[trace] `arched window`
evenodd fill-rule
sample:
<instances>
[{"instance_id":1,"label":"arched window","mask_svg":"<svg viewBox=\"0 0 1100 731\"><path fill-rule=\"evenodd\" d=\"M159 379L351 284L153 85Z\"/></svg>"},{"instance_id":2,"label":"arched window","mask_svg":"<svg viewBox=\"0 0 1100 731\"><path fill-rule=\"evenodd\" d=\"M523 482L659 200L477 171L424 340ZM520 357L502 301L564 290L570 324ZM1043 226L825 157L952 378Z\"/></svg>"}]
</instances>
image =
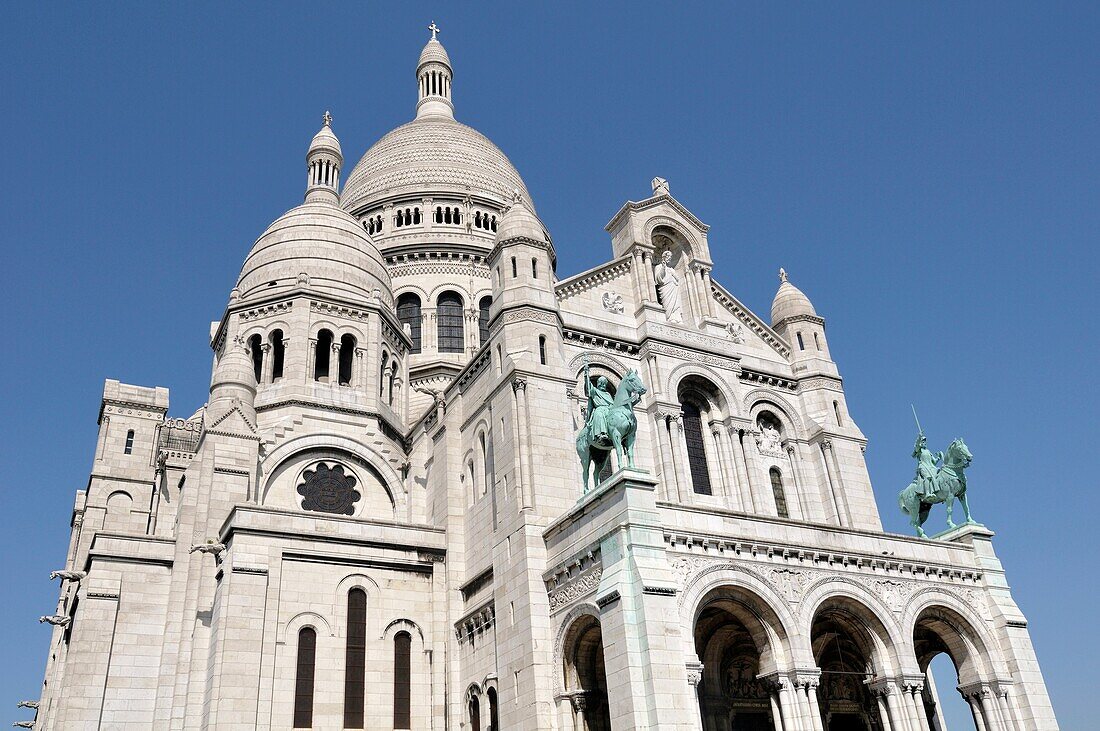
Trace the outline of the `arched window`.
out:
<instances>
[{"instance_id":1,"label":"arched window","mask_svg":"<svg viewBox=\"0 0 1100 731\"><path fill-rule=\"evenodd\" d=\"M340 345L339 366L338 381L339 385L350 385L352 382L352 377L356 345L357 345L355 337L350 334L346 334L341 337Z\"/></svg>"},{"instance_id":2,"label":"arched window","mask_svg":"<svg viewBox=\"0 0 1100 731\"><path fill-rule=\"evenodd\" d=\"M489 340L489 317L492 300L492 296L485 296L480 299L479 304L479 344L484 345Z\"/></svg>"},{"instance_id":3,"label":"arched window","mask_svg":"<svg viewBox=\"0 0 1100 731\"><path fill-rule=\"evenodd\" d=\"M461 224L461 213L460 209L456 208L454 212L454 224Z\"/></svg>"},{"instance_id":4,"label":"arched window","mask_svg":"<svg viewBox=\"0 0 1100 731\"><path fill-rule=\"evenodd\" d=\"M774 467L769 470L770 480L778 516L785 518L789 518L789 513L780 471Z\"/></svg>"},{"instance_id":5,"label":"arched window","mask_svg":"<svg viewBox=\"0 0 1100 731\"><path fill-rule=\"evenodd\" d=\"M437 207L435 213L435 223L443 223L443 218L442 207Z\"/></svg>"},{"instance_id":6,"label":"arched window","mask_svg":"<svg viewBox=\"0 0 1100 731\"><path fill-rule=\"evenodd\" d=\"M383 397L385 393L386 382L389 363L388 362L389 357L386 351L382 352L379 380L379 398Z\"/></svg>"},{"instance_id":7,"label":"arched window","mask_svg":"<svg viewBox=\"0 0 1100 731\"><path fill-rule=\"evenodd\" d=\"M411 729L411 635L407 632L399 632L394 638L394 677L393 700L394 714L393 729Z\"/></svg>"},{"instance_id":8,"label":"arched window","mask_svg":"<svg viewBox=\"0 0 1100 731\"><path fill-rule=\"evenodd\" d=\"M497 372L498 374L502 373L503 367L503 357L502 346L498 344L497 349Z\"/></svg>"},{"instance_id":9,"label":"arched window","mask_svg":"<svg viewBox=\"0 0 1100 731\"><path fill-rule=\"evenodd\" d=\"M450 207L446 207L444 211L444 222L448 224L452 223L452 210Z\"/></svg>"},{"instance_id":10,"label":"arched window","mask_svg":"<svg viewBox=\"0 0 1100 731\"><path fill-rule=\"evenodd\" d=\"M366 642L366 592L359 588L354 588L348 593L347 634L345 673L344 704L343 728L364 729L364 713Z\"/></svg>"},{"instance_id":11,"label":"arched window","mask_svg":"<svg viewBox=\"0 0 1100 731\"><path fill-rule=\"evenodd\" d=\"M283 377L285 357L285 346L282 329L276 329L270 334L270 339L272 358L272 382Z\"/></svg>"},{"instance_id":12,"label":"arched window","mask_svg":"<svg viewBox=\"0 0 1100 731\"><path fill-rule=\"evenodd\" d=\"M395 391L394 390L395 382L398 370L398 362L395 356L390 365L388 375L388 392L387 403L393 407Z\"/></svg>"},{"instance_id":13,"label":"arched window","mask_svg":"<svg viewBox=\"0 0 1100 731\"><path fill-rule=\"evenodd\" d=\"M293 728L311 728L313 724L313 705L316 658L316 631L311 627L303 627L298 634L298 641L293 720Z\"/></svg>"},{"instance_id":14,"label":"arched window","mask_svg":"<svg viewBox=\"0 0 1100 731\"><path fill-rule=\"evenodd\" d=\"M128 455L132 454L134 442L135 434L135 430L129 430L127 433L124 446L124 454Z\"/></svg>"},{"instance_id":15,"label":"arched window","mask_svg":"<svg viewBox=\"0 0 1100 731\"><path fill-rule=\"evenodd\" d=\"M471 696L469 703L469 719L471 731L480 731L480 705L477 696Z\"/></svg>"},{"instance_id":16,"label":"arched window","mask_svg":"<svg viewBox=\"0 0 1100 731\"><path fill-rule=\"evenodd\" d=\"M498 231L497 230L497 220L496 216L492 216L491 219L491 230L494 232Z\"/></svg>"},{"instance_id":17,"label":"arched window","mask_svg":"<svg viewBox=\"0 0 1100 731\"><path fill-rule=\"evenodd\" d=\"M331 331L324 329L318 332L315 350L314 380L328 382L330 369L330 361L333 342L333 335Z\"/></svg>"},{"instance_id":18,"label":"arched window","mask_svg":"<svg viewBox=\"0 0 1100 731\"><path fill-rule=\"evenodd\" d=\"M538 263L536 258L532 258L531 262L532 278L538 280Z\"/></svg>"},{"instance_id":19,"label":"arched window","mask_svg":"<svg viewBox=\"0 0 1100 731\"><path fill-rule=\"evenodd\" d=\"M802 334L801 332L797 332L796 334L799 350L805 350Z\"/></svg>"},{"instance_id":20,"label":"arched window","mask_svg":"<svg viewBox=\"0 0 1100 731\"><path fill-rule=\"evenodd\" d=\"M697 494L711 495L712 491L702 429L702 422L700 409L691 401L682 402L683 427L693 491Z\"/></svg>"},{"instance_id":21,"label":"arched window","mask_svg":"<svg viewBox=\"0 0 1100 731\"><path fill-rule=\"evenodd\" d=\"M413 224L421 224L421 213L418 207L413 210Z\"/></svg>"},{"instance_id":22,"label":"arched window","mask_svg":"<svg viewBox=\"0 0 1100 731\"><path fill-rule=\"evenodd\" d=\"M448 291L440 295L437 304L438 336L438 352L464 352L463 304L462 299L456 292Z\"/></svg>"},{"instance_id":23,"label":"arched window","mask_svg":"<svg viewBox=\"0 0 1100 731\"><path fill-rule=\"evenodd\" d=\"M816 349L820 351L821 347L819 337L817 332L814 332L814 340Z\"/></svg>"},{"instance_id":24,"label":"arched window","mask_svg":"<svg viewBox=\"0 0 1100 731\"><path fill-rule=\"evenodd\" d=\"M399 296L397 302L397 316L403 325L408 324L412 341L411 353L421 353L421 300L415 293L407 292Z\"/></svg>"},{"instance_id":25,"label":"arched window","mask_svg":"<svg viewBox=\"0 0 1100 731\"><path fill-rule=\"evenodd\" d=\"M489 706L490 720L489 731L499 731L498 724L498 707L497 692L495 688L490 687L487 691Z\"/></svg>"},{"instance_id":26,"label":"arched window","mask_svg":"<svg viewBox=\"0 0 1100 731\"><path fill-rule=\"evenodd\" d=\"M511 257L512 278L516 278L518 276L517 261L515 257Z\"/></svg>"},{"instance_id":27,"label":"arched window","mask_svg":"<svg viewBox=\"0 0 1100 731\"><path fill-rule=\"evenodd\" d=\"M263 353L262 348L262 337L258 333L249 338L248 343L254 370L254 376L257 383L260 383L262 378Z\"/></svg>"},{"instance_id":28,"label":"arched window","mask_svg":"<svg viewBox=\"0 0 1100 731\"><path fill-rule=\"evenodd\" d=\"M475 227L479 229L482 228L482 215L479 211L475 212L474 223Z\"/></svg>"},{"instance_id":29,"label":"arched window","mask_svg":"<svg viewBox=\"0 0 1100 731\"><path fill-rule=\"evenodd\" d=\"M838 401L834 400L833 405L834 413L837 425L842 426L843 424L839 407Z\"/></svg>"},{"instance_id":30,"label":"arched window","mask_svg":"<svg viewBox=\"0 0 1100 731\"><path fill-rule=\"evenodd\" d=\"M547 365L546 350L546 340L545 336L539 335L539 356L541 365Z\"/></svg>"},{"instance_id":31,"label":"arched window","mask_svg":"<svg viewBox=\"0 0 1100 731\"><path fill-rule=\"evenodd\" d=\"M479 437L482 461L484 472L481 488L481 494L484 495L494 480L494 471L493 456L491 444L487 439L485 433L481 433Z\"/></svg>"},{"instance_id":32,"label":"arched window","mask_svg":"<svg viewBox=\"0 0 1100 731\"><path fill-rule=\"evenodd\" d=\"M471 504L476 501L478 495L477 484L475 474L475 470L474 461L471 459L466 462L467 473L466 477L469 482L469 486L471 498Z\"/></svg>"}]
</instances>

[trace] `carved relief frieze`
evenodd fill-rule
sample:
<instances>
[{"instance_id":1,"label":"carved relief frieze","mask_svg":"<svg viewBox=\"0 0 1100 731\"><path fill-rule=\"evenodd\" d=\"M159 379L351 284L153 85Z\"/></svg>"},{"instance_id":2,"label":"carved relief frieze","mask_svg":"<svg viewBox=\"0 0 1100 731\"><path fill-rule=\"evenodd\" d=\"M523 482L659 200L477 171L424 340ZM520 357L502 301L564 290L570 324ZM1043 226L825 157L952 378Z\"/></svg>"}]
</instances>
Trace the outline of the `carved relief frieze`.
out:
<instances>
[{"instance_id":1,"label":"carved relief frieze","mask_svg":"<svg viewBox=\"0 0 1100 731\"><path fill-rule=\"evenodd\" d=\"M366 311L350 307L315 301L311 301L310 306L313 311L326 314L335 315L351 319L365 321L369 319L369 313Z\"/></svg>"},{"instance_id":2,"label":"carved relief frieze","mask_svg":"<svg viewBox=\"0 0 1100 731\"><path fill-rule=\"evenodd\" d=\"M803 389L825 389L843 392L842 380L825 377L815 377L813 378L803 379L798 382L799 387Z\"/></svg>"},{"instance_id":3,"label":"carved relief frieze","mask_svg":"<svg viewBox=\"0 0 1100 731\"><path fill-rule=\"evenodd\" d=\"M239 313L240 320L245 321L253 320L285 313L291 311L293 302L286 301L258 307L243 311Z\"/></svg>"},{"instance_id":4,"label":"carved relief frieze","mask_svg":"<svg viewBox=\"0 0 1100 731\"><path fill-rule=\"evenodd\" d=\"M623 295L608 291L603 293L601 300L604 310L616 314L622 314L625 308Z\"/></svg>"},{"instance_id":5,"label":"carved relief frieze","mask_svg":"<svg viewBox=\"0 0 1100 731\"><path fill-rule=\"evenodd\" d=\"M741 369L737 359L719 356L687 349L659 342L649 341L642 350L642 355L654 354L665 355L678 360L695 362L739 373Z\"/></svg>"},{"instance_id":6,"label":"carved relief frieze","mask_svg":"<svg viewBox=\"0 0 1100 731\"><path fill-rule=\"evenodd\" d=\"M585 553L558 567L544 576L551 612L567 607L579 599L595 591L598 587L602 576L603 569L599 549Z\"/></svg>"},{"instance_id":7,"label":"carved relief frieze","mask_svg":"<svg viewBox=\"0 0 1100 731\"><path fill-rule=\"evenodd\" d=\"M556 326L558 323L558 319L557 315L551 312L531 307L521 307L505 312L502 316L502 322L506 324L521 321L531 321L540 322Z\"/></svg>"}]
</instances>

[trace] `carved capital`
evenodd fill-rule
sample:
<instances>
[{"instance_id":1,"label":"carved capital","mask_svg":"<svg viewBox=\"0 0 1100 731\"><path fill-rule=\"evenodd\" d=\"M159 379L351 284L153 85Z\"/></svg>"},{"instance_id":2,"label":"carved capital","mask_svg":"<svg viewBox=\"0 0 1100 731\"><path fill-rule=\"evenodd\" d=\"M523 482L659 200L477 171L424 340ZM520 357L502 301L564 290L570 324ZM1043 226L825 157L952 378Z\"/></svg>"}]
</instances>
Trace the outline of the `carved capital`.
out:
<instances>
[{"instance_id":1,"label":"carved capital","mask_svg":"<svg viewBox=\"0 0 1100 731\"><path fill-rule=\"evenodd\" d=\"M696 662L690 662L686 664L687 678L690 685L694 687L698 686L702 679L704 667L702 663Z\"/></svg>"},{"instance_id":2,"label":"carved capital","mask_svg":"<svg viewBox=\"0 0 1100 731\"><path fill-rule=\"evenodd\" d=\"M525 391L527 386L527 379L522 377L517 377L512 380L512 387L514 392Z\"/></svg>"},{"instance_id":3,"label":"carved capital","mask_svg":"<svg viewBox=\"0 0 1100 731\"><path fill-rule=\"evenodd\" d=\"M822 449L827 450L831 450L833 446L831 439L826 439L821 440L821 445Z\"/></svg>"},{"instance_id":4,"label":"carved capital","mask_svg":"<svg viewBox=\"0 0 1100 731\"><path fill-rule=\"evenodd\" d=\"M568 697L574 712L583 713L587 707L587 696L585 692L581 691L570 694Z\"/></svg>"}]
</instances>

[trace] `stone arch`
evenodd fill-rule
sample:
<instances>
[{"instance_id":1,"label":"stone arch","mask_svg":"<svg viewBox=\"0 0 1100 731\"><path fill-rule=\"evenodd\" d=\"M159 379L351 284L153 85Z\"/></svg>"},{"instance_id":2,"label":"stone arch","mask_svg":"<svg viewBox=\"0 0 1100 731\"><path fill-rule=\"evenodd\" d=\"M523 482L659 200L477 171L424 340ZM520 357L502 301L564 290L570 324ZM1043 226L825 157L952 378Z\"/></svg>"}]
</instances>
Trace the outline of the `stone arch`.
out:
<instances>
[{"instance_id":1,"label":"stone arch","mask_svg":"<svg viewBox=\"0 0 1100 731\"><path fill-rule=\"evenodd\" d=\"M278 633L278 641L284 644L291 641L303 627L312 627L318 634L331 637L335 636L329 622L320 614L310 611L303 611L288 620Z\"/></svg>"},{"instance_id":2,"label":"stone arch","mask_svg":"<svg viewBox=\"0 0 1100 731\"><path fill-rule=\"evenodd\" d=\"M998 677L1007 676L994 638L988 636L984 621L958 598L939 589L933 588L914 596L903 617L903 627L907 628L908 649L922 672L927 670L928 663L935 654L945 652L951 658L959 677L959 686L981 681L990 682Z\"/></svg>"},{"instance_id":3,"label":"stone arch","mask_svg":"<svg viewBox=\"0 0 1100 731\"><path fill-rule=\"evenodd\" d=\"M876 675L893 677L903 672L909 665L903 661L900 652L907 645L889 608L876 596L855 580L844 576L826 576L808 587L801 603L801 613L805 624L809 625L806 637L811 640L813 623L820 613L827 610L838 609L846 615L853 628L860 628L860 637L866 641L869 658L874 665ZM814 657L812 646L808 648L810 658Z\"/></svg>"},{"instance_id":4,"label":"stone arch","mask_svg":"<svg viewBox=\"0 0 1100 731\"><path fill-rule=\"evenodd\" d=\"M560 676L564 691L559 697L569 694L583 694L585 700L584 727L590 731L611 731L611 724L601 619L588 610L574 615L571 620L563 623L564 631L561 635L562 662Z\"/></svg>"},{"instance_id":5,"label":"stone arch","mask_svg":"<svg viewBox=\"0 0 1100 731\"><path fill-rule=\"evenodd\" d=\"M371 607L379 592L379 585L374 579L364 573L354 573L346 576L339 581L332 597L333 603L333 636L345 637L347 632L347 609L348 593L355 588L361 589L365 592L367 600L367 635L371 636L370 627L372 620Z\"/></svg>"},{"instance_id":6,"label":"stone arch","mask_svg":"<svg viewBox=\"0 0 1100 731\"><path fill-rule=\"evenodd\" d=\"M406 631L412 636L418 638L422 644L426 642L424 633L420 625L408 618L398 618L389 622L383 630L378 639L389 640L400 631Z\"/></svg>"},{"instance_id":7,"label":"stone arch","mask_svg":"<svg viewBox=\"0 0 1100 731\"><path fill-rule=\"evenodd\" d=\"M403 282L400 286L393 291L395 300L402 295L409 293L417 295L421 300L422 305L428 298L427 290L417 284L409 282Z\"/></svg>"},{"instance_id":8,"label":"stone arch","mask_svg":"<svg viewBox=\"0 0 1100 731\"><path fill-rule=\"evenodd\" d=\"M572 607L561 620L554 642L554 664L555 670L554 674L555 695L560 696L566 692L566 687L564 681L564 673L558 670L564 667L565 657L564 651L567 634L574 623L581 617L590 616L599 621L601 615L598 608L595 604L584 602Z\"/></svg>"},{"instance_id":9,"label":"stone arch","mask_svg":"<svg viewBox=\"0 0 1100 731\"><path fill-rule=\"evenodd\" d=\"M274 481L282 467L290 463L301 454L311 451L326 452L343 452L353 456L372 470L386 492L393 507L395 515L406 507L407 496L403 488L403 481L387 461L359 441L335 434L313 434L291 439L281 444L261 459L260 468L263 486L260 492L263 502L267 501Z\"/></svg>"},{"instance_id":10,"label":"stone arch","mask_svg":"<svg viewBox=\"0 0 1100 731\"><path fill-rule=\"evenodd\" d=\"M468 309L472 300L469 291L462 285L452 281L448 281L437 285L430 290L429 299L425 302L424 306L437 307L439 296L447 292L454 292L460 297L464 310Z\"/></svg>"},{"instance_id":11,"label":"stone arch","mask_svg":"<svg viewBox=\"0 0 1100 731\"><path fill-rule=\"evenodd\" d=\"M788 400L776 392L763 389L752 389L742 400L744 412L754 424L761 410L773 411L785 428L789 430L787 435L803 439L808 438L803 421L796 407Z\"/></svg>"},{"instance_id":12,"label":"stone arch","mask_svg":"<svg viewBox=\"0 0 1100 731\"><path fill-rule=\"evenodd\" d=\"M682 247L690 259L701 258L702 245L694 233L689 230L687 226L674 218L662 215L658 215L649 219L644 226L643 240L652 244L655 251L655 256L659 256L661 250L654 241L656 236L663 234ZM679 264L678 259L674 255L674 264ZM668 236L669 232L674 235Z\"/></svg>"},{"instance_id":13,"label":"stone arch","mask_svg":"<svg viewBox=\"0 0 1100 731\"><path fill-rule=\"evenodd\" d=\"M746 625L759 644L767 644L767 655L762 651L762 672L789 668L795 663L797 650L793 641L798 623L784 598L760 575L750 569L729 563L717 563L700 571L690 578L679 598L680 616L685 655L691 658L695 653L693 633L697 619L708 604L717 599L727 598L743 605L737 611L744 614L752 628Z\"/></svg>"},{"instance_id":14,"label":"stone arch","mask_svg":"<svg viewBox=\"0 0 1100 731\"><path fill-rule=\"evenodd\" d=\"M614 373L620 380L631 368L618 359L608 354L600 352L582 352L571 359L568 366L568 371L574 373L579 384L586 358L591 365L601 365Z\"/></svg>"},{"instance_id":15,"label":"stone arch","mask_svg":"<svg viewBox=\"0 0 1100 731\"><path fill-rule=\"evenodd\" d=\"M698 378L709 383L713 389L721 398L723 410L726 417L734 416L737 408L737 402L726 380L713 368L704 364L686 362L678 365L672 369L667 378L667 394L678 394L681 383L686 379L693 377Z\"/></svg>"}]
</instances>

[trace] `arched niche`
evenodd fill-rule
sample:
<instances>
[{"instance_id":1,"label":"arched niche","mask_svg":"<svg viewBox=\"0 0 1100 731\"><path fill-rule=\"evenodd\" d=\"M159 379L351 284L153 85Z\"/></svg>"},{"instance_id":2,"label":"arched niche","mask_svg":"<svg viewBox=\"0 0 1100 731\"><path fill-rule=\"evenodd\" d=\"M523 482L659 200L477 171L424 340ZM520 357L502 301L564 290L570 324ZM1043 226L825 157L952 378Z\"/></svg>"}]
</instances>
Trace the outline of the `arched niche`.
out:
<instances>
[{"instance_id":1,"label":"arched niche","mask_svg":"<svg viewBox=\"0 0 1100 731\"><path fill-rule=\"evenodd\" d=\"M361 456L341 448L319 446L298 452L279 463L269 475L263 493L262 505L289 510L299 510L307 513L387 520L394 520L396 516L396 505L394 497L380 471Z\"/></svg>"}]
</instances>

